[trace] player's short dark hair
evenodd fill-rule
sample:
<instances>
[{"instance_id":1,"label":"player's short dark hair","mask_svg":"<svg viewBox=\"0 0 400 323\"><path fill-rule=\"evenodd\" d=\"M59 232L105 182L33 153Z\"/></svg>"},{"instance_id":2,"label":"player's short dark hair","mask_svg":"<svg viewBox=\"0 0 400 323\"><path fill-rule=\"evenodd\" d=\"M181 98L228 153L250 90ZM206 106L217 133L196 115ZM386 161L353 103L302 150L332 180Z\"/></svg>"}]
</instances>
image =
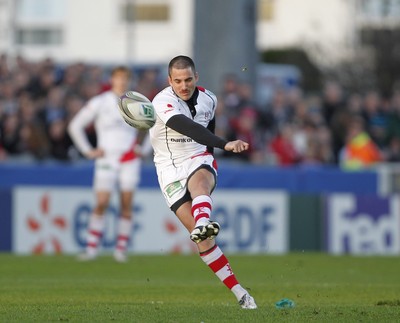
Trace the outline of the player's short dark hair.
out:
<instances>
[{"instance_id":1,"label":"player's short dark hair","mask_svg":"<svg viewBox=\"0 0 400 323\"><path fill-rule=\"evenodd\" d=\"M127 77L131 77L131 71L128 67L121 65L119 66L117 66L113 68L111 72L111 76L113 76L117 73L121 73L119 72L125 73L129 76Z\"/></svg>"},{"instance_id":2,"label":"player's short dark hair","mask_svg":"<svg viewBox=\"0 0 400 323\"><path fill-rule=\"evenodd\" d=\"M190 57L182 55L181 55L174 57L170 62L168 66L168 74L171 75L171 72L172 68L181 69L185 69L190 67L193 71L194 72L196 72L196 70L194 62Z\"/></svg>"}]
</instances>

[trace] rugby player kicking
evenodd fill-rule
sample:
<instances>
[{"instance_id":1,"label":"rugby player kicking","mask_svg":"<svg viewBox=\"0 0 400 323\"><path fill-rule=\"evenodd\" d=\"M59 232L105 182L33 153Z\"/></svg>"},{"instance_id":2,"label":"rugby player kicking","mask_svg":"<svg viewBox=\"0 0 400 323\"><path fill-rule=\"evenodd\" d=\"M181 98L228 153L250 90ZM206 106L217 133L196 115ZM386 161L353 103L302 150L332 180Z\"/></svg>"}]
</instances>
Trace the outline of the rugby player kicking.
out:
<instances>
[{"instance_id":1,"label":"rugby player kicking","mask_svg":"<svg viewBox=\"0 0 400 323\"><path fill-rule=\"evenodd\" d=\"M257 307L253 297L240 285L235 276L226 257L213 239L219 234L220 225L210 219L212 208L211 194L216 185L217 173L217 165L212 153L214 147L237 153L248 150L249 144L240 140L228 141L214 135L215 121L215 111L217 104L216 96L208 90L197 86L198 77L193 60L186 56L177 56L170 61L168 68L168 78L170 86L166 88L156 95L153 102L157 115L157 120L155 124L150 130L150 138L154 152L154 158L160 187L168 205L190 233L190 237L197 245L201 258L227 287L233 292L242 308L247 309L256 309Z\"/></svg>"}]
</instances>

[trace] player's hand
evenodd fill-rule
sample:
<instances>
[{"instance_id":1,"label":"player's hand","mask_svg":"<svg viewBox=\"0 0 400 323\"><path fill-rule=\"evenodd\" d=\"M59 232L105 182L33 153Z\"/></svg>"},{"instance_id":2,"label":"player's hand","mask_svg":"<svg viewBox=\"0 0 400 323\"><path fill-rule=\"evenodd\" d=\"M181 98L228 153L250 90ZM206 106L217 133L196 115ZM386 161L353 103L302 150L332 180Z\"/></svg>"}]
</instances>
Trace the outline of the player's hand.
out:
<instances>
[{"instance_id":1,"label":"player's hand","mask_svg":"<svg viewBox=\"0 0 400 323\"><path fill-rule=\"evenodd\" d=\"M248 143L241 140L234 140L236 141L231 141L226 144L224 148L224 150L229 151L236 153L240 153L246 150L248 150L249 146L249 144Z\"/></svg>"},{"instance_id":2,"label":"player's hand","mask_svg":"<svg viewBox=\"0 0 400 323\"><path fill-rule=\"evenodd\" d=\"M102 157L104 157L105 153L103 149L99 148L97 148L90 150L86 155L86 157L89 159L96 159Z\"/></svg>"}]
</instances>

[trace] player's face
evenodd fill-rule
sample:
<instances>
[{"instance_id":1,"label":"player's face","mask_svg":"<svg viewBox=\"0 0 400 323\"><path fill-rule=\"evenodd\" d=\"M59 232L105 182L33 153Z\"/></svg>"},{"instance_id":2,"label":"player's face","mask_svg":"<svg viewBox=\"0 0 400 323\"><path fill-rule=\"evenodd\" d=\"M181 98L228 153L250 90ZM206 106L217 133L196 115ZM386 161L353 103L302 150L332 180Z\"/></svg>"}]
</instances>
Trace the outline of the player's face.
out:
<instances>
[{"instance_id":1,"label":"player's face","mask_svg":"<svg viewBox=\"0 0 400 323\"><path fill-rule=\"evenodd\" d=\"M128 90L130 82L130 76L127 72L120 71L115 73L114 74L111 78L111 80L112 90L120 95L121 95Z\"/></svg>"},{"instance_id":2,"label":"player's face","mask_svg":"<svg viewBox=\"0 0 400 323\"><path fill-rule=\"evenodd\" d=\"M190 99L193 94L195 90L198 79L198 75L190 67L183 69L172 68L170 72L169 79L169 83L173 89L176 95L178 95L182 100L186 100Z\"/></svg>"}]
</instances>

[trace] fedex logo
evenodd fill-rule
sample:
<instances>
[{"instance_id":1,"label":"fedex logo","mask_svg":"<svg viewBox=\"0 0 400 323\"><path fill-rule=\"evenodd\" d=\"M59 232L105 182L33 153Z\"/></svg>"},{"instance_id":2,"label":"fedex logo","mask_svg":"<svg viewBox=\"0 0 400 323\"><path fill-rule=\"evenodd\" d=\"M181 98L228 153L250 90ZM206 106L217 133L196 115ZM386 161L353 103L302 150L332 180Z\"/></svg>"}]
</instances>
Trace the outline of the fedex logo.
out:
<instances>
[{"instance_id":1,"label":"fedex logo","mask_svg":"<svg viewBox=\"0 0 400 323\"><path fill-rule=\"evenodd\" d=\"M327 197L326 202L325 218L326 232L326 245L329 252L337 254L349 253L352 254L396 254L400 253L400 211L399 197L395 196L383 198L376 196L357 196L349 194L335 194Z\"/></svg>"}]
</instances>

